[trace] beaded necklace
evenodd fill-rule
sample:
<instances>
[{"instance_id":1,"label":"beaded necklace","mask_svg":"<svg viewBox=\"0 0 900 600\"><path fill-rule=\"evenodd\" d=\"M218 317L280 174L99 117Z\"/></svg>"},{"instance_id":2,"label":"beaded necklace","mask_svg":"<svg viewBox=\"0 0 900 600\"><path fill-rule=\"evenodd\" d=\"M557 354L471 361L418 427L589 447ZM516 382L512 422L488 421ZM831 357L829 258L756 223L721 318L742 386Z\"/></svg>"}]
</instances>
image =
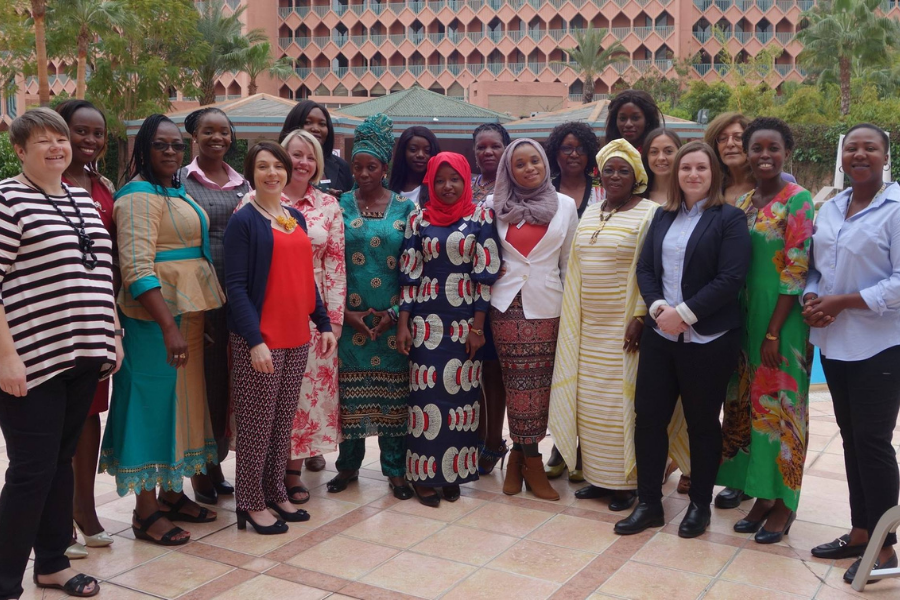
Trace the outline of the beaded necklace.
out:
<instances>
[{"instance_id":1,"label":"beaded necklace","mask_svg":"<svg viewBox=\"0 0 900 600\"><path fill-rule=\"evenodd\" d=\"M81 262L86 269L92 270L96 268L98 261L97 257L93 250L94 242L85 229L85 219L67 186L62 186L68 199L71 203L79 220L78 226L63 212L58 204L52 199L50 195L34 182L23 172L23 176L33 188L40 192L44 197L54 208L65 221L75 232L78 238L80 249L83 255Z\"/></svg>"}]
</instances>

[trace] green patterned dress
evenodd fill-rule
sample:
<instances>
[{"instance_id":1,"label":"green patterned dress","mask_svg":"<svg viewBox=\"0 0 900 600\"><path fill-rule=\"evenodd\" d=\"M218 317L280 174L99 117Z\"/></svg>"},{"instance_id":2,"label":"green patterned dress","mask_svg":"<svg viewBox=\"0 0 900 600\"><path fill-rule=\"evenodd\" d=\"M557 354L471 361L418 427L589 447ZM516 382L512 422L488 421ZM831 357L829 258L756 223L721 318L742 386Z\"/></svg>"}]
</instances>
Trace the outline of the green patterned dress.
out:
<instances>
[{"instance_id":1,"label":"green patterned dress","mask_svg":"<svg viewBox=\"0 0 900 600\"><path fill-rule=\"evenodd\" d=\"M344 441L374 436L397 437L406 435L408 414L409 374L408 358L397 351L395 326L373 341L347 326L339 341L339 381L341 430ZM413 202L394 193L382 219L362 218L352 191L341 195L340 202L344 221L347 274L347 292L346 311L384 310L399 305L400 284L397 261L402 247L408 216L416 209ZM374 314L364 320L369 327L375 327Z\"/></svg>"},{"instance_id":2,"label":"green patterned dress","mask_svg":"<svg viewBox=\"0 0 900 600\"><path fill-rule=\"evenodd\" d=\"M809 329L802 320L799 298L794 305L780 332L779 350L783 363L778 369L761 366L760 349L780 294L801 296L806 283L810 245L813 229L814 209L810 193L798 185L790 183L765 207L758 209L751 202L753 191L739 198L735 204L747 213L752 245L752 258L746 286L741 298L745 319L743 346L738 369L729 385L724 408L723 437L723 456L716 484L742 490L757 498L783 500L789 509L797 510L808 438L808 401L810 357L808 350Z\"/></svg>"}]
</instances>

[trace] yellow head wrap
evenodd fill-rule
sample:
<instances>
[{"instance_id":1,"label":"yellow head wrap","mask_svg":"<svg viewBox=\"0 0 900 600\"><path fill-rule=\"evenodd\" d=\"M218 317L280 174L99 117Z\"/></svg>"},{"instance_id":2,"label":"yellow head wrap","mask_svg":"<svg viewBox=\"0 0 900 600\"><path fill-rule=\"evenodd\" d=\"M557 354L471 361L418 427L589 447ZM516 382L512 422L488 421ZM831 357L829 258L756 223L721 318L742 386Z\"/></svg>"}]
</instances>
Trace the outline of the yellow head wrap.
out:
<instances>
[{"instance_id":1,"label":"yellow head wrap","mask_svg":"<svg viewBox=\"0 0 900 600\"><path fill-rule=\"evenodd\" d=\"M648 177L645 169L643 165L641 155L629 142L622 138L620 138L606 144L598 153L596 157L599 172L601 171L608 160L614 157L622 158L632 167L635 177L635 183L634 194L642 194L647 188L648 182Z\"/></svg>"}]
</instances>

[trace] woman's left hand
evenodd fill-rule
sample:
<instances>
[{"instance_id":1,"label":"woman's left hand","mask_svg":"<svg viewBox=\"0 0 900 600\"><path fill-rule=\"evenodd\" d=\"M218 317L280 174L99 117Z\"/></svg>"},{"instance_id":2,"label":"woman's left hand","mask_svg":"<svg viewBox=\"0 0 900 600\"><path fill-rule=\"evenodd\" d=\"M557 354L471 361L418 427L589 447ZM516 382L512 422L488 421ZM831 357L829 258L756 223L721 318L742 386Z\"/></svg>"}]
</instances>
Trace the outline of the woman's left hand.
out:
<instances>
[{"instance_id":1,"label":"woman's left hand","mask_svg":"<svg viewBox=\"0 0 900 600\"><path fill-rule=\"evenodd\" d=\"M378 323L374 326L372 341L376 340L382 334L388 331L395 323L386 309L383 311L374 311L374 315L378 319Z\"/></svg>"},{"instance_id":2,"label":"woman's left hand","mask_svg":"<svg viewBox=\"0 0 900 600\"><path fill-rule=\"evenodd\" d=\"M332 333L333 333L336 340L338 340L341 338L342 330L342 324L332 323Z\"/></svg>"},{"instance_id":3,"label":"woman's left hand","mask_svg":"<svg viewBox=\"0 0 900 600\"><path fill-rule=\"evenodd\" d=\"M623 350L627 353L632 353L637 352L639 348L639 344L643 329L643 323L636 318L632 318L626 329Z\"/></svg>"},{"instance_id":4,"label":"woman's left hand","mask_svg":"<svg viewBox=\"0 0 900 600\"><path fill-rule=\"evenodd\" d=\"M327 359L332 356L337 346L337 341L333 332L323 332L320 337L320 353L323 358Z\"/></svg>"},{"instance_id":5,"label":"woman's left hand","mask_svg":"<svg viewBox=\"0 0 900 600\"><path fill-rule=\"evenodd\" d=\"M832 295L833 296L820 296L809 300L805 305L803 311L804 317L815 323L824 319L826 325L833 321L846 307L845 303L841 297Z\"/></svg>"},{"instance_id":6,"label":"woman's left hand","mask_svg":"<svg viewBox=\"0 0 900 600\"><path fill-rule=\"evenodd\" d=\"M469 356L469 360L473 360L477 351L486 344L483 332L481 335L476 334L474 331L470 330L467 337L465 346Z\"/></svg>"},{"instance_id":7,"label":"woman's left hand","mask_svg":"<svg viewBox=\"0 0 900 600\"><path fill-rule=\"evenodd\" d=\"M779 351L779 340L774 340L764 339L761 345L760 354L761 364L765 367L776 369L780 367L782 362L782 357Z\"/></svg>"}]
</instances>

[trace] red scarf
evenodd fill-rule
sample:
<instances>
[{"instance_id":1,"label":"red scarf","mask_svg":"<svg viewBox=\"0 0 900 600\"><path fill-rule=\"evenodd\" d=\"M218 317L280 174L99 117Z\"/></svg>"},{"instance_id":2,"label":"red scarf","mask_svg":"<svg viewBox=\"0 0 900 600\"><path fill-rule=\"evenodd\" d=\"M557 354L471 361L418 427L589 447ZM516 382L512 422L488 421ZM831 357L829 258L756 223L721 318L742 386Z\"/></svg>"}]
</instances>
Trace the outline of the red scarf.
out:
<instances>
[{"instance_id":1,"label":"red scarf","mask_svg":"<svg viewBox=\"0 0 900 600\"><path fill-rule=\"evenodd\" d=\"M459 154L450 152L440 152L429 160L425 177L423 182L428 192L428 200L423 207L423 218L430 223L439 226L444 227L452 225L464 217L473 214L476 207L473 201L473 193L471 183L471 169L466 158ZM437 172L441 165L446 163L455 170L463 179L465 187L462 195L453 205L448 205L438 200L434 185L434 180Z\"/></svg>"}]
</instances>

